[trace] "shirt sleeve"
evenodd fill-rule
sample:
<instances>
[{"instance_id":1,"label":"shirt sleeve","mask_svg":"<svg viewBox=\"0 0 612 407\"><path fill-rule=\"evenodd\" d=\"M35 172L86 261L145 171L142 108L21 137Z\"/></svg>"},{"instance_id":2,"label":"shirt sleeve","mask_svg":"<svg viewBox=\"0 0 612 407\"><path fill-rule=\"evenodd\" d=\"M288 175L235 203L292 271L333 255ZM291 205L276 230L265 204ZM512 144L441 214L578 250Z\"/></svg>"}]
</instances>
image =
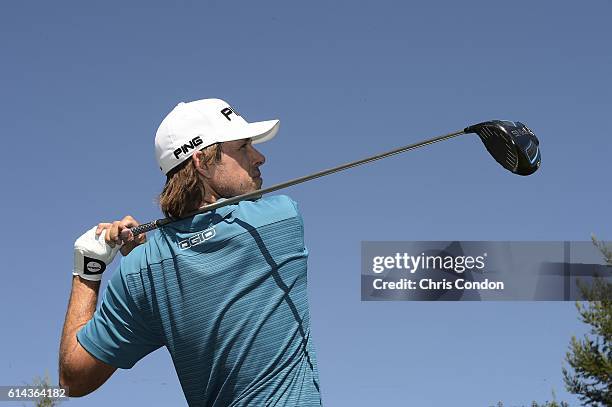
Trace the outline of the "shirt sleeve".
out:
<instances>
[{"instance_id":1,"label":"shirt sleeve","mask_svg":"<svg viewBox=\"0 0 612 407\"><path fill-rule=\"evenodd\" d=\"M112 366L129 370L137 361L163 345L159 335L154 330L142 310L138 308L129 291L126 279L130 279L131 286L135 282L131 280L140 278L139 274L124 275L119 267L110 279L100 306L92 318L77 334L77 338L80 343L92 356Z\"/></svg>"}]
</instances>

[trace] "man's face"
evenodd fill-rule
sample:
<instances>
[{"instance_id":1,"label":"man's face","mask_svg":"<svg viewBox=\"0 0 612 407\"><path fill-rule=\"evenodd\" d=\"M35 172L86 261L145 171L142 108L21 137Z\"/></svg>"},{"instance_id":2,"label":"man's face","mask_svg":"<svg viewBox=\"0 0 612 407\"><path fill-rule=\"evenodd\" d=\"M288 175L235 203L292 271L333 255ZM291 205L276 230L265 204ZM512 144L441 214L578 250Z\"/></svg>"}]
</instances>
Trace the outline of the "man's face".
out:
<instances>
[{"instance_id":1,"label":"man's face","mask_svg":"<svg viewBox=\"0 0 612 407\"><path fill-rule=\"evenodd\" d=\"M253 147L250 138L222 143L221 146L222 152L221 161L213 165L211 169L211 176L209 180L209 185L217 194L221 198L227 198L251 192L260 188L263 182L259 168L265 161L265 157L257 150Z\"/></svg>"}]
</instances>

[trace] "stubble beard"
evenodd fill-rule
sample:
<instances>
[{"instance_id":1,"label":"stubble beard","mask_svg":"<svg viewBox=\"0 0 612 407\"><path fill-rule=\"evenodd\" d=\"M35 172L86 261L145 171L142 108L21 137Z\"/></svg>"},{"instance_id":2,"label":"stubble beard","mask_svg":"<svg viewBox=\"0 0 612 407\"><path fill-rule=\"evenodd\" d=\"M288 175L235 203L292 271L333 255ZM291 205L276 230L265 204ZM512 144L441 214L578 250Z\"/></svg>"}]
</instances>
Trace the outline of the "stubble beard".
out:
<instances>
[{"instance_id":1,"label":"stubble beard","mask_svg":"<svg viewBox=\"0 0 612 407\"><path fill-rule=\"evenodd\" d=\"M228 199L237 196L249 193L261 188L263 182L261 178L257 179L249 179L249 181L245 181L241 182L237 187L225 186L217 188L217 190L221 198L225 198Z\"/></svg>"}]
</instances>

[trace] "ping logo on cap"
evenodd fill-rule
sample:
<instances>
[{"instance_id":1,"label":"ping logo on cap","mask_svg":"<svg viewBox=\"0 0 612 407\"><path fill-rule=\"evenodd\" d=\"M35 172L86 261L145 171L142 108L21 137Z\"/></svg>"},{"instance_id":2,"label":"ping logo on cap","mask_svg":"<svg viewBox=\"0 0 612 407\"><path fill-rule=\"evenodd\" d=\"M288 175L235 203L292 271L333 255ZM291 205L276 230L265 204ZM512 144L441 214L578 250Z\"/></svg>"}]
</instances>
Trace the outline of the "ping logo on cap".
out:
<instances>
[{"instance_id":1,"label":"ping logo on cap","mask_svg":"<svg viewBox=\"0 0 612 407\"><path fill-rule=\"evenodd\" d=\"M199 137L201 136L197 136L190 140L188 144L184 144L180 147L175 150L173 154L178 159L180 155L185 153L185 154L190 150L192 150L203 143L202 139Z\"/></svg>"},{"instance_id":2,"label":"ping logo on cap","mask_svg":"<svg viewBox=\"0 0 612 407\"><path fill-rule=\"evenodd\" d=\"M233 111L230 107L226 107L220 111L223 116L229 121L231 121L230 115L233 113L239 116L240 116L240 114L234 110Z\"/></svg>"}]
</instances>

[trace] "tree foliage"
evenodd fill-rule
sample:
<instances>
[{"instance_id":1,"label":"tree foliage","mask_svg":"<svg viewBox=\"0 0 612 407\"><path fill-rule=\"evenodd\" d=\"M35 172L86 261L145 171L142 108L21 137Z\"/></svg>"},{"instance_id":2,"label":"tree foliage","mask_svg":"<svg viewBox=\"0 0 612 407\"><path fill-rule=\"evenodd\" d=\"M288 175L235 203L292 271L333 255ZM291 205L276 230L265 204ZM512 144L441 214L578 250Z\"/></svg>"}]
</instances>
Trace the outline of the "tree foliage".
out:
<instances>
[{"instance_id":1,"label":"tree foliage","mask_svg":"<svg viewBox=\"0 0 612 407\"><path fill-rule=\"evenodd\" d=\"M553 399L553 401L548 401L543 404L538 404L538 403L534 401L527 407L569 407L569 404L565 402L557 402L557 401ZM504 407L504 406L503 402L499 401L495 406L489 406L492 407Z\"/></svg>"},{"instance_id":2,"label":"tree foliage","mask_svg":"<svg viewBox=\"0 0 612 407\"><path fill-rule=\"evenodd\" d=\"M26 385L33 387L43 390L49 390L54 388L49 377L48 373L45 373L45 376L43 377L38 376L34 378L32 383ZM33 401L35 407L54 407L58 406L61 402L61 400L51 398L45 395Z\"/></svg>"},{"instance_id":3,"label":"tree foliage","mask_svg":"<svg viewBox=\"0 0 612 407\"><path fill-rule=\"evenodd\" d=\"M562 401L562 402L553 401L547 402L543 404L539 404L534 401L531 406L532 407L569 407L569 404L565 402Z\"/></svg>"},{"instance_id":4,"label":"tree foliage","mask_svg":"<svg viewBox=\"0 0 612 407\"><path fill-rule=\"evenodd\" d=\"M566 360L571 369L563 368L564 381L568 391L578 395L579 399L587 406L612 406L612 283L601 277L596 277L590 287L578 282L584 301L575 303L581 321L590 326L590 332L581 338L572 337L569 350L566 355ZM601 252L608 265L612 266L612 252L604 243L600 242L593 235L592 240L595 245Z\"/></svg>"}]
</instances>

